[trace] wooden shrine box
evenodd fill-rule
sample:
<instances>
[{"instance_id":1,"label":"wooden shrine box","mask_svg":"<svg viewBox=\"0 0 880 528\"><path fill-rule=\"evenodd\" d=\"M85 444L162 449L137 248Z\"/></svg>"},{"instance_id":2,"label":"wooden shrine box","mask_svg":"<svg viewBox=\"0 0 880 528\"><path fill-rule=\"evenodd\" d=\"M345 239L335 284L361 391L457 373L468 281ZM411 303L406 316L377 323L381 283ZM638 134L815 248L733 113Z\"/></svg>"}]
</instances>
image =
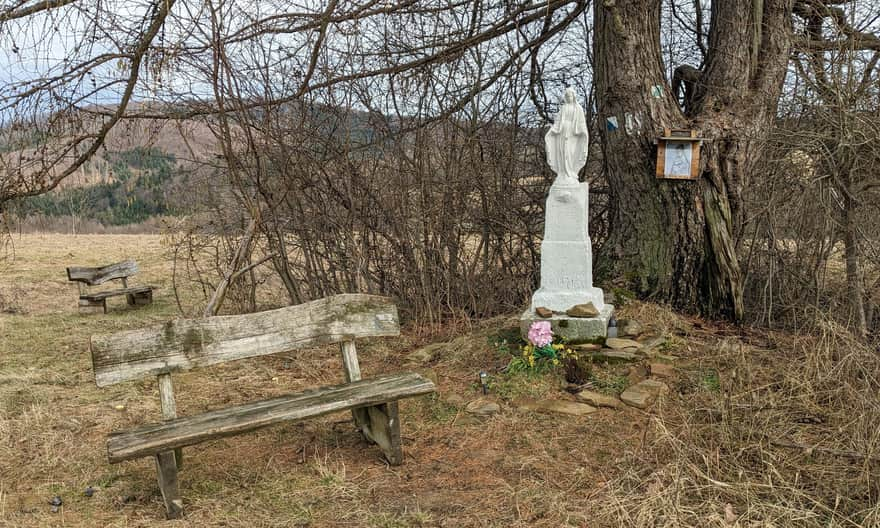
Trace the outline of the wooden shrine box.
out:
<instances>
[{"instance_id":1,"label":"wooden shrine box","mask_svg":"<svg viewBox=\"0 0 880 528\"><path fill-rule=\"evenodd\" d=\"M697 138L695 130L677 130L665 128L664 135L657 140L657 152L656 177L662 179L679 179L694 180L699 178L699 155L702 138Z\"/></svg>"}]
</instances>

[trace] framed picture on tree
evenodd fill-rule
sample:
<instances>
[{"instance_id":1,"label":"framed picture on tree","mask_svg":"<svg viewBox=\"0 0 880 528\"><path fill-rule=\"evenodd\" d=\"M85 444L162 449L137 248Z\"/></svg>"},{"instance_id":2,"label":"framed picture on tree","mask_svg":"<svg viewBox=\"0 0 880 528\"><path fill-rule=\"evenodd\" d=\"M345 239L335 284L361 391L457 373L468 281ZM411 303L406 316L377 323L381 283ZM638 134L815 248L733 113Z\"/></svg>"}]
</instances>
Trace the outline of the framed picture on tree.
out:
<instances>
[{"instance_id":1,"label":"framed picture on tree","mask_svg":"<svg viewBox=\"0 0 880 528\"><path fill-rule=\"evenodd\" d=\"M673 130L667 128L657 142L657 154L656 177L663 179L697 179L699 175L699 149L702 139L696 137L696 130Z\"/></svg>"}]
</instances>

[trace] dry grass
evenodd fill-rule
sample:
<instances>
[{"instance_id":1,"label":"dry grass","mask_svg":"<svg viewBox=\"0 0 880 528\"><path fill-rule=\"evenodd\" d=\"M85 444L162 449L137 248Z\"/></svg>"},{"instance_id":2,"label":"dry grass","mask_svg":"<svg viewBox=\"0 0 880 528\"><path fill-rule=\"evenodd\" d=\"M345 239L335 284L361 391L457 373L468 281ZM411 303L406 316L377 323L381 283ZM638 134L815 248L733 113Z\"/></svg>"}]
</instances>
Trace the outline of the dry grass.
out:
<instances>
[{"instance_id":1,"label":"dry grass","mask_svg":"<svg viewBox=\"0 0 880 528\"><path fill-rule=\"evenodd\" d=\"M626 526L678 526L809 527L880 526L880 358L877 351L858 342L842 329L827 321L822 335L798 336L782 333L745 332L718 340L721 335L732 333L723 328L697 329L688 337L691 343L703 342L707 351L702 368L691 369L695 373L717 369L720 373L718 390L698 391L699 378L679 380L675 398L659 408L646 435L644 450L625 464L629 469L608 488L599 517Z\"/></svg>"},{"instance_id":2,"label":"dry grass","mask_svg":"<svg viewBox=\"0 0 880 528\"><path fill-rule=\"evenodd\" d=\"M502 404L502 412L484 421L470 417L453 395L468 401L479 396L475 375L481 368L495 373L510 357L497 343L499 331L516 325L506 317L472 325L465 336L450 337L429 367L416 367L437 379L442 396L406 400L401 405L406 464L392 468L383 463L377 449L362 442L344 414L282 426L185 449L181 485L188 516L168 526L361 526L384 527L445 526L726 526L725 506L734 526L878 526L878 463L865 458L879 455L877 356L830 327L823 336L760 335L683 319L659 307L635 303L622 310L665 338L664 353L676 355L681 373L670 396L650 412L605 409L584 418L522 413L508 403L523 394L564 398L559 379L493 376L493 397ZM146 459L111 466L105 461L105 434L159 418L157 388L152 379L97 390L93 382L87 348L88 335L158 323L176 315L163 248L159 236L51 236L16 238L16 257L0 275L0 301L16 307L0 313L0 526L155 526L163 519L152 462ZM181 415L340 380L337 352L330 348L242 362L174 376ZM162 286L152 306L131 310L118 298L107 315L78 316L75 312L75 288L65 281L66 264L95 264L131 256L141 262L142 281ZM411 328L403 339L365 342L359 349L366 374L401 370L422 334ZM60 512L52 514L48 502L56 494L65 500ZM604 374L624 377L627 367L613 367ZM827 449L857 453L851 459L834 456ZM779 443L817 446L809 453ZM91 499L82 494L88 485L98 489Z\"/></svg>"}]
</instances>

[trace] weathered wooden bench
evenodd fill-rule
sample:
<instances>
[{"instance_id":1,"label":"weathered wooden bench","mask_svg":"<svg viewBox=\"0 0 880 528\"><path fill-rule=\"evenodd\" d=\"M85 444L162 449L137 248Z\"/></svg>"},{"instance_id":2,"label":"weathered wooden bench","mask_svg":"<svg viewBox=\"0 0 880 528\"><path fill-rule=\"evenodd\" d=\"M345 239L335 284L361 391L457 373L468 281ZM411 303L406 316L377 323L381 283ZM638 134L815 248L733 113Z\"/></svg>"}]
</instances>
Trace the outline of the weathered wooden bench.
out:
<instances>
[{"instance_id":1,"label":"weathered wooden bench","mask_svg":"<svg viewBox=\"0 0 880 528\"><path fill-rule=\"evenodd\" d=\"M148 285L135 286L129 287L128 278L138 273L138 264L132 260L128 260L101 267L67 267L68 280L77 283L79 290L79 313L107 313L106 301L109 297L125 295L129 306L146 305L152 303L152 293L155 287ZM87 288L105 283L112 280L121 280L122 288L118 289L89 293Z\"/></svg>"},{"instance_id":2,"label":"weathered wooden bench","mask_svg":"<svg viewBox=\"0 0 880 528\"><path fill-rule=\"evenodd\" d=\"M360 294L344 294L285 308L252 314L174 320L160 326L102 336L92 336L90 346L96 384L100 387L156 375L163 422L109 435L107 446L110 464L152 455L156 460L159 486L169 518L181 516L183 508L178 488L177 473L181 463L180 448L285 422L298 421L340 411L351 410L356 425L368 441L378 444L389 464L398 465L403 463L397 400L435 392L434 383L415 373L392 374L362 380L354 340L363 337L400 335L396 306L387 298ZM340 343L345 383L184 417L177 417L171 373L232 361L336 342Z\"/></svg>"}]
</instances>

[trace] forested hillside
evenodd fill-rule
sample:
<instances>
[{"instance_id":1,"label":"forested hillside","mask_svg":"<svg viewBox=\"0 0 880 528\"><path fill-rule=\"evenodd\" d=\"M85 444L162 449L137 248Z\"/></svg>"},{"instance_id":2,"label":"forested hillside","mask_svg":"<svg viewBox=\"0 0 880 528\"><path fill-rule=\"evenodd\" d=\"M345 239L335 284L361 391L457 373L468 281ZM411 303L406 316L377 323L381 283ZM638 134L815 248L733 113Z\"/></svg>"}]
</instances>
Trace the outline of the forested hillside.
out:
<instances>
[{"instance_id":1,"label":"forested hillside","mask_svg":"<svg viewBox=\"0 0 880 528\"><path fill-rule=\"evenodd\" d=\"M100 159L106 163L91 163L90 177L78 185L69 185L49 193L20 200L10 209L19 218L27 218L36 215L51 217L72 216L84 220L93 220L104 225L124 225L142 222L153 216L171 215L178 214L182 210L172 191L176 184L185 183L187 171L181 168L174 155L153 147L136 147L129 150L105 153Z\"/></svg>"}]
</instances>

